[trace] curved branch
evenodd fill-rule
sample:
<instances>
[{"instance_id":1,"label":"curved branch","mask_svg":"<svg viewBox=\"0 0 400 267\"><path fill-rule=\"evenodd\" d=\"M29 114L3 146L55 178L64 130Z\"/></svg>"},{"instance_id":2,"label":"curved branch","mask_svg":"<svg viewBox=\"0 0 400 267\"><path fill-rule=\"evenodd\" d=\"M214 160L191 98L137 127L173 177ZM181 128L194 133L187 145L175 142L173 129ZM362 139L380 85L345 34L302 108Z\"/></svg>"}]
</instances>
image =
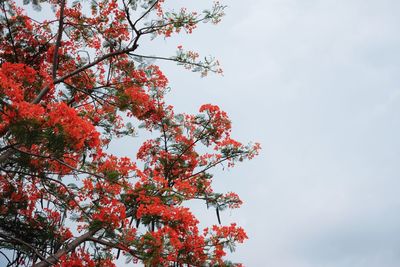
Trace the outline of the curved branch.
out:
<instances>
[{"instance_id":1,"label":"curved branch","mask_svg":"<svg viewBox=\"0 0 400 267\"><path fill-rule=\"evenodd\" d=\"M148 14L149 14L150 11L158 4L159 0L156 0L152 6L134 22L132 26L136 33L138 33L138 32L136 28L136 24L141 20Z\"/></svg>"},{"instance_id":2,"label":"curved branch","mask_svg":"<svg viewBox=\"0 0 400 267\"><path fill-rule=\"evenodd\" d=\"M9 242L13 241L21 244L29 249L35 253L40 259L46 263L50 264L50 262L40 253L39 252L36 248L24 241L16 237L13 237L1 232L0 233L0 237L7 240L7 239L11 240Z\"/></svg>"},{"instance_id":3,"label":"curved branch","mask_svg":"<svg viewBox=\"0 0 400 267\"><path fill-rule=\"evenodd\" d=\"M8 267L11 263L11 261L5 253L0 250L0 254L1 254L5 257L9 264L7 265Z\"/></svg>"}]
</instances>

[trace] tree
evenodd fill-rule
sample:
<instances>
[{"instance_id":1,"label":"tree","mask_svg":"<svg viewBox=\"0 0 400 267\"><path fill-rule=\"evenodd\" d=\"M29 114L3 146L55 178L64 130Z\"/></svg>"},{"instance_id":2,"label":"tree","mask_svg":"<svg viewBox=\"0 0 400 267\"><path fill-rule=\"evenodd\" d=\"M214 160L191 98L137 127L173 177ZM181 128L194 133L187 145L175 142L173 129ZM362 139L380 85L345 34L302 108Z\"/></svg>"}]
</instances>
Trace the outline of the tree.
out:
<instances>
[{"instance_id":1,"label":"tree","mask_svg":"<svg viewBox=\"0 0 400 267\"><path fill-rule=\"evenodd\" d=\"M114 266L115 259L123 255L130 261L140 262L147 266L234 266L223 259L226 249L232 249L247 238L243 229L233 224L225 226L217 225L200 230L195 216L183 204L190 200L199 200L216 209L219 222L219 212L226 208L238 208L242 202L235 193L220 194L213 191L211 169L223 163L231 168L236 162L254 157L260 148L258 144L244 145L230 138L231 123L225 112L210 104L201 106L197 115L175 114L173 107L164 102L168 80L157 65L149 63L148 58L170 60L205 75L209 72L221 72L217 61L212 58L199 59L197 53L179 47L174 57L155 57L137 54L140 41L147 35L167 38L180 32L191 33L200 22L219 23L225 7L216 1L209 9L196 13L183 8L177 11L168 8L164 0L93 0L89 1L43 0L17 2L0 0L0 92L1 96L0 133L0 251L7 266ZM155 137L142 144L135 160L110 154L106 151L111 139L135 135L136 128L151 132ZM41 13L45 18L39 21L29 17L24 9L29 4L39 12L41 8L51 6L54 14Z\"/></svg>"}]
</instances>

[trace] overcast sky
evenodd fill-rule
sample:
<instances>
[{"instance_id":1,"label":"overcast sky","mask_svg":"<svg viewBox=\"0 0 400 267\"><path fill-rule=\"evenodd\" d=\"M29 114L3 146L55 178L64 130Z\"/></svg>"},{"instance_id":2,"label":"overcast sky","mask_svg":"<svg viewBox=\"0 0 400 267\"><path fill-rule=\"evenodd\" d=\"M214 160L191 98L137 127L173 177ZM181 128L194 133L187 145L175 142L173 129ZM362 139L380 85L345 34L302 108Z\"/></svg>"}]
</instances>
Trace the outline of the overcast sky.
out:
<instances>
[{"instance_id":1,"label":"overcast sky","mask_svg":"<svg viewBox=\"0 0 400 267\"><path fill-rule=\"evenodd\" d=\"M139 52L162 56L172 55L178 44L204 55L214 54L222 63L225 73L223 77L212 75L203 79L170 63L160 63L170 80L171 92L167 98L180 111L194 113L202 103L218 104L229 114L233 122L233 136L243 142L259 141L263 148L261 155L252 161L243 163L228 172L217 172L215 186L222 191L236 191L246 203L240 210L222 213L223 224L235 221L246 229L250 239L239 247L231 258L252 267L400 267L400 140L400 33L400 0L253 0L228 2L227 16L219 26L202 25L193 35L156 41L141 45ZM213 212L202 206L194 206L204 225L217 223ZM122 154L135 154L130 146L125 144L117 149ZM203 4L195 1L175 0L185 6Z\"/></svg>"},{"instance_id":2,"label":"overcast sky","mask_svg":"<svg viewBox=\"0 0 400 267\"><path fill-rule=\"evenodd\" d=\"M400 0L254 0L228 2L227 16L218 27L204 25L192 35L159 42L159 48L147 48L155 54L172 51L179 43L204 55L213 54L221 60L225 73L224 77L212 76L202 79L168 63L162 64L169 77L172 90L168 98L179 111L195 112L202 103L216 103L227 111L233 122L233 136L242 141L260 141L263 148L261 155L252 161L243 163L235 169L216 175L216 188L225 191L233 190L240 194L246 204L241 209L223 213L222 222L236 221L246 229L250 238L244 245L239 246L232 258L248 266L295 267L400 267L400 123L399 119L400 111ZM205 223L215 223L214 211L198 211Z\"/></svg>"}]
</instances>

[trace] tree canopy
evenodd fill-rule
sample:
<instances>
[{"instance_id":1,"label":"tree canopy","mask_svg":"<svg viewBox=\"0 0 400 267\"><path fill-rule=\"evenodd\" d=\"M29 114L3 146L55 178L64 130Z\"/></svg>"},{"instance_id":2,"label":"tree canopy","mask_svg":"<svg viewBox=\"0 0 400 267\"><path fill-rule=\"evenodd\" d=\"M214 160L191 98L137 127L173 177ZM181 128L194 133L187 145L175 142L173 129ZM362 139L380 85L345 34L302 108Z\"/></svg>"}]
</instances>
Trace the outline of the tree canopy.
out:
<instances>
[{"instance_id":1,"label":"tree canopy","mask_svg":"<svg viewBox=\"0 0 400 267\"><path fill-rule=\"evenodd\" d=\"M224 260L227 249L232 249L247 238L245 231L235 224L221 225L219 212L226 208L238 208L242 203L237 194L214 192L212 186L212 168L222 164L229 168L239 161L254 158L260 148L259 144L243 144L231 138L231 123L226 113L214 104L201 105L198 114L179 114L163 99L169 89L167 76L150 59L173 61L187 69L200 72L203 77L210 72L221 73L218 61L210 57L201 58L197 53L178 47L175 55L170 57L141 55L138 51L144 36L150 35L154 38L170 38L182 32L191 33L201 23L218 23L224 14L225 6L218 2L210 3L209 9L193 11L184 8L172 9L165 0L104 0L72 1L62 0L10 1L0 0L0 221L0 256L7 266L114 266L116 259L123 256L129 261L140 262L147 266L240 266ZM123 157L109 153L107 148L113 139L135 135L141 131L150 131L154 137L141 145L135 158ZM191 200L204 200L205 207L216 209L219 224L199 230L199 221L185 203ZM32 7L41 14L41 20L35 19L26 11ZM50 7L51 12L43 12Z\"/></svg>"}]
</instances>

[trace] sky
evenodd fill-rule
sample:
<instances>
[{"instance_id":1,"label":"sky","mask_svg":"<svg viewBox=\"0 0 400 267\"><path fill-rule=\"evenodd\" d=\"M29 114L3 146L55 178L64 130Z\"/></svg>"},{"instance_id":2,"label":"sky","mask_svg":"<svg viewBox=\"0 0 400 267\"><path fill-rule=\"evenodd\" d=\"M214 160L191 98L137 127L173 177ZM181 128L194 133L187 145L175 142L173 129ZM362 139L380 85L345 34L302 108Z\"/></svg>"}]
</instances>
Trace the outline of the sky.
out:
<instances>
[{"instance_id":1,"label":"sky","mask_svg":"<svg viewBox=\"0 0 400 267\"><path fill-rule=\"evenodd\" d=\"M240 210L222 212L222 223L236 222L247 230L249 239L229 257L248 266L265 267L400 267L400 163L400 34L400 0L252 0L247 1L227 1L226 16L219 26L203 25L191 35L182 35L165 40L161 38L140 46L139 53L163 56L172 55L178 45L195 50L202 55L215 55L223 65L224 75L201 78L199 74L186 71L170 62L158 62L169 78L171 89L167 99L180 112L195 113L200 105L207 103L217 104L228 113L233 123L233 137L243 142L256 141L261 143L263 149L260 155L251 161L242 163L232 170L215 172L215 188L223 192L233 191L238 193L245 203ZM192 206L204 226L217 223L215 212L195 203ZM116 153L132 155L139 142L129 145L124 141L116 144ZM176 5L193 7L207 6L208 0L204 2L176 0Z\"/></svg>"},{"instance_id":2,"label":"sky","mask_svg":"<svg viewBox=\"0 0 400 267\"><path fill-rule=\"evenodd\" d=\"M168 99L181 112L195 112L202 103L216 103L229 114L233 122L233 136L243 142L258 141L264 147L259 157L227 172L216 172L215 187L222 191L236 191L245 203L241 209L222 213L222 222L236 221L247 230L250 239L238 248L231 258L248 266L295 267L400 267L400 180L400 120L400 34L400 2L396 0L253 0L227 2L226 16L219 26L202 25L193 35L156 41L159 45L155 52L153 47L141 48L151 54L167 54L180 44L189 49L194 49L203 55L215 55L224 67L224 77L210 75L202 79L196 74L185 72L169 63L160 63L170 80L171 92ZM195 210L204 223L216 223L214 211L198 206Z\"/></svg>"}]
</instances>

